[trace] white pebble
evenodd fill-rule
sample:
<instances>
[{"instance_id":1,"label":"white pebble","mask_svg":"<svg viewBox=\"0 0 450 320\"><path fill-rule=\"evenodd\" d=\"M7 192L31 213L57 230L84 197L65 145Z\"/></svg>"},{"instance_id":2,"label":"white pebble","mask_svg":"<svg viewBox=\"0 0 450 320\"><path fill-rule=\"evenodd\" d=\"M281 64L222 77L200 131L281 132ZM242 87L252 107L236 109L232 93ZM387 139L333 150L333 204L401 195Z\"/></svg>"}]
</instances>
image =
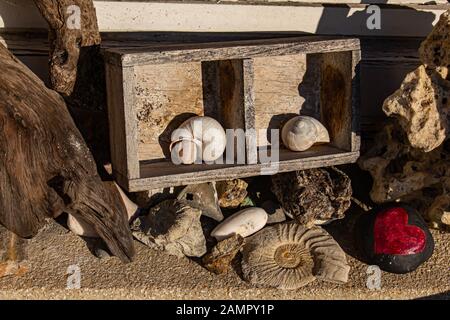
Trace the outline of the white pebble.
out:
<instances>
[{"instance_id":1,"label":"white pebble","mask_svg":"<svg viewBox=\"0 0 450 320\"><path fill-rule=\"evenodd\" d=\"M250 236L260 230L266 225L268 218L266 211L262 208L252 207L240 211L234 214L226 219L221 223L211 232L211 236L215 237L219 241L221 241L232 236L234 234L238 234L244 237Z\"/></svg>"}]
</instances>

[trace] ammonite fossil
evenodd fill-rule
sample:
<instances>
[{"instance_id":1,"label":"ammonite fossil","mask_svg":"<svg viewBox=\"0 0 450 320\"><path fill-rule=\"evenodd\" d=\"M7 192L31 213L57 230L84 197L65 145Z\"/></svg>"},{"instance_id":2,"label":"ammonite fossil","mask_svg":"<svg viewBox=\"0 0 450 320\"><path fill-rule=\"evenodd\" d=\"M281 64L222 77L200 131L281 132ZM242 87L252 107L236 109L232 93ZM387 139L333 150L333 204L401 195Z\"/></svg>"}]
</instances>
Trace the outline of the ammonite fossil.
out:
<instances>
[{"instance_id":1,"label":"ammonite fossil","mask_svg":"<svg viewBox=\"0 0 450 320\"><path fill-rule=\"evenodd\" d=\"M283 223L264 228L249 239L243 249L242 269L245 280L259 287L273 287L281 289L297 289L317 279L330 282L341 283L347 282L350 268L347 262L345 253L331 236L321 227L314 227L310 229L296 223Z\"/></svg>"}]
</instances>

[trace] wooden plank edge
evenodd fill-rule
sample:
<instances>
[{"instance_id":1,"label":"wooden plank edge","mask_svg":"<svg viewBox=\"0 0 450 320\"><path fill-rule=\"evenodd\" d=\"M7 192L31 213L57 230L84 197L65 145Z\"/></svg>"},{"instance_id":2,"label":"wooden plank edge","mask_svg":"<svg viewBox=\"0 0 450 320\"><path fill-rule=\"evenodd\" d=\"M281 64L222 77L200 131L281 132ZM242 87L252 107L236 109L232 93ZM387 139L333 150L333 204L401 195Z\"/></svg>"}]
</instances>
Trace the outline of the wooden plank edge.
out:
<instances>
[{"instance_id":1,"label":"wooden plank edge","mask_svg":"<svg viewBox=\"0 0 450 320\"><path fill-rule=\"evenodd\" d=\"M106 61L112 64L125 67L130 66L150 64L159 64L175 62L193 62L250 58L283 55L289 54L339 52L346 51L360 50L360 40L355 38L305 36L303 37L280 38L265 40L250 40L223 42L221 43L216 42L197 44L188 44L181 46L185 48L177 50L172 48L181 45L156 46L148 47L149 50L157 50L146 52L146 48L140 48L133 52L129 53L120 49L104 49L103 53ZM208 50L208 55L202 57L201 53ZM205 48L193 48L199 46L205 46Z\"/></svg>"},{"instance_id":2,"label":"wooden plank edge","mask_svg":"<svg viewBox=\"0 0 450 320\"><path fill-rule=\"evenodd\" d=\"M255 165L232 166L230 167L172 175L161 177L157 177L134 179L128 180L127 192L138 192L153 189L184 185L202 183L210 181L217 181L236 178L243 178L261 175L261 170L269 166L256 163ZM353 152L344 152L337 154L326 155L316 157L282 161L278 162L278 170L272 174L299 170L303 170L327 166L347 164L356 162L360 155L359 151ZM233 174L229 172L240 168L241 166L243 170Z\"/></svg>"},{"instance_id":3,"label":"wooden plank edge","mask_svg":"<svg viewBox=\"0 0 450 320\"><path fill-rule=\"evenodd\" d=\"M360 150L361 142L360 116L361 112L361 93L360 89L361 85L360 81L361 77L360 71L361 57L361 50L353 50L351 54L352 56L352 81L351 85L352 89L351 107L352 111L351 134L351 151L356 151Z\"/></svg>"}]
</instances>

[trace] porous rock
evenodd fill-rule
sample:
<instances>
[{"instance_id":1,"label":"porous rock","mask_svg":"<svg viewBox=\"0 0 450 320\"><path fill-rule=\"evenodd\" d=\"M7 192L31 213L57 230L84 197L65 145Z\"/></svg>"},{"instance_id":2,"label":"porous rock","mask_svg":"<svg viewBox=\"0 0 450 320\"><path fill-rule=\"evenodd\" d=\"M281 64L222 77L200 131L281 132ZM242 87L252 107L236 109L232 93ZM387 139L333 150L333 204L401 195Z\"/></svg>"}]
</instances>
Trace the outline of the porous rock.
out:
<instances>
[{"instance_id":1,"label":"porous rock","mask_svg":"<svg viewBox=\"0 0 450 320\"><path fill-rule=\"evenodd\" d=\"M419 51L422 62L429 68L436 69L444 79L448 77L448 70L450 63L450 10L448 10L440 16L439 20L432 31L422 43Z\"/></svg>"},{"instance_id":2,"label":"porous rock","mask_svg":"<svg viewBox=\"0 0 450 320\"><path fill-rule=\"evenodd\" d=\"M329 168L322 168L305 170L279 174L272 176L272 190L278 199L285 213L308 227L344 217L345 211L350 207L351 203L352 190L350 178L344 173L336 168L331 167Z\"/></svg>"},{"instance_id":3,"label":"porous rock","mask_svg":"<svg viewBox=\"0 0 450 320\"><path fill-rule=\"evenodd\" d=\"M232 261L235 257L244 244L244 238L238 234L236 234L231 237L217 243L216 247L213 247L212 251L203 257L202 261L204 266L210 271L216 274L222 274L228 272Z\"/></svg>"},{"instance_id":4,"label":"porous rock","mask_svg":"<svg viewBox=\"0 0 450 320\"><path fill-rule=\"evenodd\" d=\"M399 200L417 208L431 227L443 230L448 230L448 196L450 173L449 163L450 159L450 143L448 138L449 134L450 106L449 101L450 83L448 66L450 65L450 10L442 14L438 22L430 34L422 44L419 51L423 65L407 75L400 89L387 99L384 104L383 109L388 115L393 116L375 139L375 144L358 162L361 168L369 171L373 178L373 186L370 194L373 201L380 203Z\"/></svg>"},{"instance_id":5,"label":"porous rock","mask_svg":"<svg viewBox=\"0 0 450 320\"><path fill-rule=\"evenodd\" d=\"M244 180L238 179L229 180L219 181L216 183L216 187L218 194L218 199L220 207L227 208L236 208L243 202L247 195L247 190L248 184Z\"/></svg>"},{"instance_id":6,"label":"porous rock","mask_svg":"<svg viewBox=\"0 0 450 320\"><path fill-rule=\"evenodd\" d=\"M177 200L166 200L151 208L146 216L142 216L138 217L132 222L131 227L133 235L136 239L154 249L164 251L172 255L180 257L186 256L191 257L202 257L206 252L206 242L200 221L201 210L190 207L187 203Z\"/></svg>"},{"instance_id":7,"label":"porous rock","mask_svg":"<svg viewBox=\"0 0 450 320\"><path fill-rule=\"evenodd\" d=\"M389 122L384 127L382 131L376 136L374 146L362 157L358 161L359 166L364 170L368 170L373 178L373 185L370 194L371 198L374 202L381 203L393 201L400 199L420 190L440 183L450 176L450 169L448 165L450 158L450 143L445 143L432 151L426 153L410 146L406 136L401 129L393 122Z\"/></svg>"},{"instance_id":8,"label":"porous rock","mask_svg":"<svg viewBox=\"0 0 450 320\"><path fill-rule=\"evenodd\" d=\"M439 74L432 70L428 70L422 65L406 76L401 86L396 92L386 99L383 105L383 111L389 116L394 116L407 135L410 145L423 151L428 152L440 146L445 139L448 133L449 127L448 117L450 117L450 82L441 78Z\"/></svg>"}]
</instances>

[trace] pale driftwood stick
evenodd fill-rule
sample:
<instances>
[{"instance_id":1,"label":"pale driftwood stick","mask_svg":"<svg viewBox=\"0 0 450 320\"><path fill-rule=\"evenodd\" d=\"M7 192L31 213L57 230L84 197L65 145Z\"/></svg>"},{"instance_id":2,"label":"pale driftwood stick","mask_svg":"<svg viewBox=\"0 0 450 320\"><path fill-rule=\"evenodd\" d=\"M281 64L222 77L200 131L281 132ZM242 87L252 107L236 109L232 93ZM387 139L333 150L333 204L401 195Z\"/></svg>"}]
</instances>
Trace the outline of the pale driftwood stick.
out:
<instances>
[{"instance_id":1,"label":"pale driftwood stick","mask_svg":"<svg viewBox=\"0 0 450 320\"><path fill-rule=\"evenodd\" d=\"M98 27L95 9L92 0L35 0L35 4L48 23L50 28L49 37L51 47L50 56L50 76L53 89L62 94L68 96L72 94L77 78L77 68L81 47L87 47L100 44L101 39Z\"/></svg>"},{"instance_id":2,"label":"pale driftwood stick","mask_svg":"<svg viewBox=\"0 0 450 320\"><path fill-rule=\"evenodd\" d=\"M26 249L28 240L22 239L13 233L7 230L0 225L0 278L4 276L15 275L21 275L27 272L28 268L26 261L27 256Z\"/></svg>"},{"instance_id":3,"label":"pale driftwood stick","mask_svg":"<svg viewBox=\"0 0 450 320\"><path fill-rule=\"evenodd\" d=\"M95 162L73 121L61 96L46 87L42 81L12 55L4 46L0 45L0 213L0 224L21 237L30 237L35 235L48 217L55 217L63 211L78 214L85 220L92 225L114 254L124 261L130 261L134 253L132 238L128 225L125 208L122 203L119 194L106 189L98 175Z\"/></svg>"}]
</instances>

